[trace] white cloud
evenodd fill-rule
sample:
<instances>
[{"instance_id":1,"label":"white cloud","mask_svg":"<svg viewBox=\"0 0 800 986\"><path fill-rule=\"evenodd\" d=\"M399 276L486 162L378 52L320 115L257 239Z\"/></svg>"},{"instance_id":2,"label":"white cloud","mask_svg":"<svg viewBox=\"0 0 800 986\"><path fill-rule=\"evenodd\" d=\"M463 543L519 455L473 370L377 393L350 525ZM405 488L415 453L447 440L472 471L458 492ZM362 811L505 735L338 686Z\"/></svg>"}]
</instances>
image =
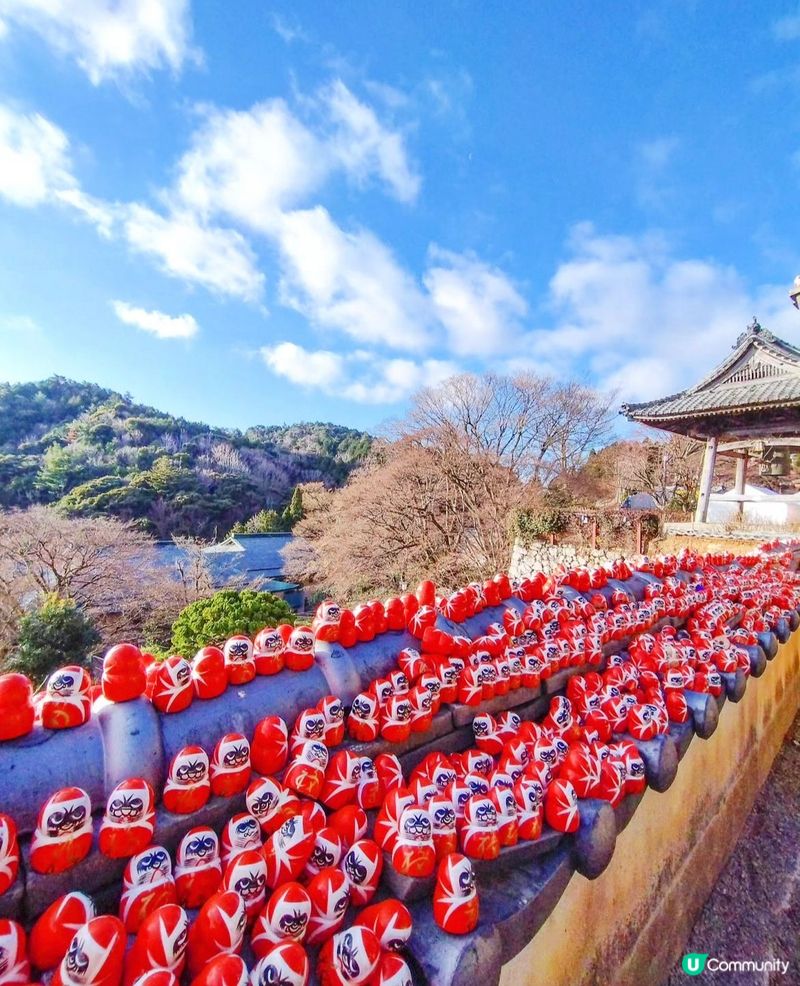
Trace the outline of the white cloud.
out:
<instances>
[{"instance_id":1,"label":"white cloud","mask_svg":"<svg viewBox=\"0 0 800 986\"><path fill-rule=\"evenodd\" d=\"M520 320L528 313L527 303L505 273L470 254L460 255L432 246L429 253L431 264L422 279L430 294L435 313L447 331L450 348L459 355L494 355L520 333Z\"/></svg>"},{"instance_id":2,"label":"white cloud","mask_svg":"<svg viewBox=\"0 0 800 986\"><path fill-rule=\"evenodd\" d=\"M429 303L412 276L397 261L387 246L367 230L343 231L322 206L291 212L282 216L278 238L282 262L281 299L285 304L296 309L318 326L338 330L360 341L381 343L399 350L421 350L429 344L431 331Z\"/></svg>"},{"instance_id":3,"label":"white cloud","mask_svg":"<svg viewBox=\"0 0 800 986\"><path fill-rule=\"evenodd\" d=\"M40 114L22 114L0 105L0 195L18 205L27 207L36 206L50 199L55 191L72 188L76 183L71 171L69 140L64 132Z\"/></svg>"},{"instance_id":4,"label":"white cloud","mask_svg":"<svg viewBox=\"0 0 800 986\"><path fill-rule=\"evenodd\" d=\"M74 209L85 219L93 225L101 236L107 239L111 237L115 223L118 217L119 208L112 204L96 198L84 192L77 187L54 191L54 197L57 201Z\"/></svg>"},{"instance_id":5,"label":"white cloud","mask_svg":"<svg viewBox=\"0 0 800 986\"><path fill-rule=\"evenodd\" d=\"M349 174L363 185L373 173L382 178L394 196L401 201L410 202L417 197L421 182L420 176L409 162L403 137L399 132L389 129L382 124L372 108L358 100L342 81L337 79L322 94L322 100L334 125L330 140L330 151Z\"/></svg>"},{"instance_id":6,"label":"white cloud","mask_svg":"<svg viewBox=\"0 0 800 986\"><path fill-rule=\"evenodd\" d=\"M6 313L0 312L0 334L4 334L22 337L29 337L41 335L42 331L40 326L31 316Z\"/></svg>"},{"instance_id":7,"label":"white cloud","mask_svg":"<svg viewBox=\"0 0 800 986\"><path fill-rule=\"evenodd\" d=\"M287 45L293 44L296 40L306 43L310 43L311 39L296 22L291 22L287 19L274 12L271 14L271 22L274 30Z\"/></svg>"},{"instance_id":8,"label":"white cloud","mask_svg":"<svg viewBox=\"0 0 800 986\"><path fill-rule=\"evenodd\" d=\"M374 353L361 350L345 353L339 353L327 350L309 350L289 341L260 349L262 358L271 371L301 388L321 391L325 394L358 402L376 404L392 404L403 400L416 389L440 382L458 371L456 364L440 360L426 360L419 362L405 359L383 358Z\"/></svg>"},{"instance_id":9,"label":"white cloud","mask_svg":"<svg viewBox=\"0 0 800 986\"><path fill-rule=\"evenodd\" d=\"M605 387L619 390L620 400L642 400L662 396L695 383L720 360L756 313L763 325L778 334L796 332L794 313L786 300L786 286L765 286L752 292L735 269L711 260L675 258L659 235L644 235L640 237L602 235L586 223L575 229L570 244L572 256L560 265L551 279L548 304L553 314L553 327L529 334L525 347L533 357L539 354L563 375L585 372Z\"/></svg>"},{"instance_id":10,"label":"white cloud","mask_svg":"<svg viewBox=\"0 0 800 986\"><path fill-rule=\"evenodd\" d=\"M789 41L800 40L800 13L784 16L773 23L772 28L774 37L778 40L783 41Z\"/></svg>"},{"instance_id":11,"label":"white cloud","mask_svg":"<svg viewBox=\"0 0 800 986\"><path fill-rule=\"evenodd\" d=\"M199 327L193 316L189 314L183 314L176 316L171 316L156 310L147 310L119 300L113 300L112 306L118 318L124 323L149 333L160 339L189 339L197 334Z\"/></svg>"},{"instance_id":12,"label":"white cloud","mask_svg":"<svg viewBox=\"0 0 800 986\"><path fill-rule=\"evenodd\" d=\"M184 212L162 215L143 205L134 203L124 209L123 229L126 239L136 251L155 258L163 271L173 277L200 284L214 292L248 301L257 301L263 293L264 276L258 268L256 258L247 240L235 230L205 225L193 214Z\"/></svg>"},{"instance_id":13,"label":"white cloud","mask_svg":"<svg viewBox=\"0 0 800 986\"><path fill-rule=\"evenodd\" d=\"M200 55L191 47L191 25L189 0L0 0L0 13L8 22L36 33L58 53L75 59L95 85L114 76L166 67L178 72L187 60L197 60Z\"/></svg>"},{"instance_id":14,"label":"white cloud","mask_svg":"<svg viewBox=\"0 0 800 986\"><path fill-rule=\"evenodd\" d=\"M191 149L179 161L175 193L184 205L206 218L214 214L222 214L247 227L268 233L274 229L281 211L318 188L328 172L327 153L316 136L290 111L282 99L257 104L246 111L206 110L202 124L193 136Z\"/></svg>"},{"instance_id":15,"label":"white cloud","mask_svg":"<svg viewBox=\"0 0 800 986\"><path fill-rule=\"evenodd\" d=\"M383 125L370 107L360 102L340 80L336 80L314 99L302 102L323 116L314 130L280 99L267 100L241 111L206 108L189 150L178 163L175 187L169 194L178 197L183 205L203 215L222 214L246 227L268 235L273 235L281 212L306 203L334 171L342 170L362 184L376 174L399 200L410 201L417 195L420 181L409 162L402 134Z\"/></svg>"}]
</instances>

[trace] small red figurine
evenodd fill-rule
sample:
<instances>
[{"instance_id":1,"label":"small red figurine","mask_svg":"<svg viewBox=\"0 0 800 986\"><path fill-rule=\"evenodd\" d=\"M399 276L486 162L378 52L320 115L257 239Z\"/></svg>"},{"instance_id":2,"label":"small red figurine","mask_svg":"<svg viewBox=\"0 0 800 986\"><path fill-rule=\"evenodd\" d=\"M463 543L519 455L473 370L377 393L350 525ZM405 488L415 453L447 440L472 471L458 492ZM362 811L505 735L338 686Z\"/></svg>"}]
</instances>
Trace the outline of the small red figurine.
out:
<instances>
[{"instance_id":1,"label":"small red figurine","mask_svg":"<svg viewBox=\"0 0 800 986\"><path fill-rule=\"evenodd\" d=\"M86 792L76 786L59 790L49 798L40 811L36 828L31 841L30 862L32 869L39 873L60 873L72 867L87 856L91 848L93 836L90 798Z\"/></svg>"},{"instance_id":2,"label":"small red figurine","mask_svg":"<svg viewBox=\"0 0 800 986\"><path fill-rule=\"evenodd\" d=\"M154 792L148 782L141 778L133 778L121 782L114 789L108 799L99 834L99 848L102 853L111 858L128 858L145 849L152 841L155 823Z\"/></svg>"},{"instance_id":3,"label":"small red figurine","mask_svg":"<svg viewBox=\"0 0 800 986\"><path fill-rule=\"evenodd\" d=\"M474 930L477 925L479 916L479 903L472 864L466 856L454 852L445 857L439 864L433 902L433 910L435 923L446 932L452 934L465 934Z\"/></svg>"},{"instance_id":4,"label":"small red figurine","mask_svg":"<svg viewBox=\"0 0 800 986\"><path fill-rule=\"evenodd\" d=\"M66 954L75 932L82 927L95 916L95 909L91 898L82 893L75 891L57 898L36 921L31 930L28 943L28 955L34 967L40 971L49 971L59 965Z\"/></svg>"},{"instance_id":5,"label":"small red figurine","mask_svg":"<svg viewBox=\"0 0 800 986\"><path fill-rule=\"evenodd\" d=\"M170 765L168 776L163 792L163 805L166 810L178 814L189 814L202 808L209 799L211 792L209 759L202 747L193 745L182 748L175 756Z\"/></svg>"}]
</instances>

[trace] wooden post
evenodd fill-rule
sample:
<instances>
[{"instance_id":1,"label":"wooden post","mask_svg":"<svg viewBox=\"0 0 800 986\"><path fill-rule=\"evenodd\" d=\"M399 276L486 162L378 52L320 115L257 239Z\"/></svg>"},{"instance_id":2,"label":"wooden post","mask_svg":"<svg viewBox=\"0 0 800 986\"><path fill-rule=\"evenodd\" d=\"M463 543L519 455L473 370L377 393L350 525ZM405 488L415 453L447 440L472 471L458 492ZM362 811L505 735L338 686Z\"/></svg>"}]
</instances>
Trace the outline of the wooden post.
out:
<instances>
[{"instance_id":1,"label":"wooden post","mask_svg":"<svg viewBox=\"0 0 800 986\"><path fill-rule=\"evenodd\" d=\"M597 547L598 525L598 521L597 516L595 513L592 517L591 534L591 549L595 551Z\"/></svg>"},{"instance_id":2,"label":"wooden post","mask_svg":"<svg viewBox=\"0 0 800 986\"><path fill-rule=\"evenodd\" d=\"M708 514L708 510L714 473L718 441L717 436L707 438L703 463L700 488L697 506L695 514L695 523L706 523Z\"/></svg>"},{"instance_id":3,"label":"wooden post","mask_svg":"<svg viewBox=\"0 0 800 986\"><path fill-rule=\"evenodd\" d=\"M643 554L643 529L641 516L637 516L636 523L636 532L637 554Z\"/></svg>"},{"instance_id":4,"label":"wooden post","mask_svg":"<svg viewBox=\"0 0 800 986\"><path fill-rule=\"evenodd\" d=\"M744 495L745 491L748 457L748 452L745 451L736 459L735 488L736 493L740 495ZM740 519L744 516L744 501L737 501L737 514Z\"/></svg>"}]
</instances>

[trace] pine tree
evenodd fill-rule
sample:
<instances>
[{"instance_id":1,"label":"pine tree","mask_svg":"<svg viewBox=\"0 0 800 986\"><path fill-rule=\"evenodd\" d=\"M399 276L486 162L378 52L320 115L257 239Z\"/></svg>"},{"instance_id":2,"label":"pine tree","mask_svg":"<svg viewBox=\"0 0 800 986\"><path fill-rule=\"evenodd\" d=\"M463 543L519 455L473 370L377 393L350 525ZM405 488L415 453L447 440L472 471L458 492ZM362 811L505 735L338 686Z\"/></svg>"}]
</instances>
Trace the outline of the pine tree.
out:
<instances>
[{"instance_id":1,"label":"pine tree","mask_svg":"<svg viewBox=\"0 0 800 986\"><path fill-rule=\"evenodd\" d=\"M282 513L282 520L286 529L291 530L297 522L303 518L304 514L301 486L297 485L294 489L289 503Z\"/></svg>"}]
</instances>

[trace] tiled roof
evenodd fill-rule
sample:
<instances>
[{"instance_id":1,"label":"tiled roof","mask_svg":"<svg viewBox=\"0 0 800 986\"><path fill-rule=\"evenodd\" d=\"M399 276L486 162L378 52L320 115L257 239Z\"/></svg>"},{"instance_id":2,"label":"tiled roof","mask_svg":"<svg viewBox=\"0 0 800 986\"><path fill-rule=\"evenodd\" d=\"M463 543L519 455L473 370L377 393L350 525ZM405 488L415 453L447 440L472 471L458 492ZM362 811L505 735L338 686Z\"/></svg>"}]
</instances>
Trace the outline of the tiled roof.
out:
<instances>
[{"instance_id":1,"label":"tiled roof","mask_svg":"<svg viewBox=\"0 0 800 986\"><path fill-rule=\"evenodd\" d=\"M211 573L215 586L219 587L232 580L243 578L248 581L257 579L270 580L287 585L283 580L284 568L282 549L291 542L294 536L289 533L263 535L239 535L227 541L212 546L204 551L204 559ZM165 566L173 567L183 553L183 549L171 541L158 543L158 558Z\"/></svg>"},{"instance_id":2,"label":"tiled roof","mask_svg":"<svg viewBox=\"0 0 800 986\"><path fill-rule=\"evenodd\" d=\"M800 350L767 332L755 322L738 338L731 355L695 386L674 395L649 402L623 405L622 412L632 420L654 421L692 417L707 417L713 414L728 414L740 411L800 405Z\"/></svg>"}]
</instances>

